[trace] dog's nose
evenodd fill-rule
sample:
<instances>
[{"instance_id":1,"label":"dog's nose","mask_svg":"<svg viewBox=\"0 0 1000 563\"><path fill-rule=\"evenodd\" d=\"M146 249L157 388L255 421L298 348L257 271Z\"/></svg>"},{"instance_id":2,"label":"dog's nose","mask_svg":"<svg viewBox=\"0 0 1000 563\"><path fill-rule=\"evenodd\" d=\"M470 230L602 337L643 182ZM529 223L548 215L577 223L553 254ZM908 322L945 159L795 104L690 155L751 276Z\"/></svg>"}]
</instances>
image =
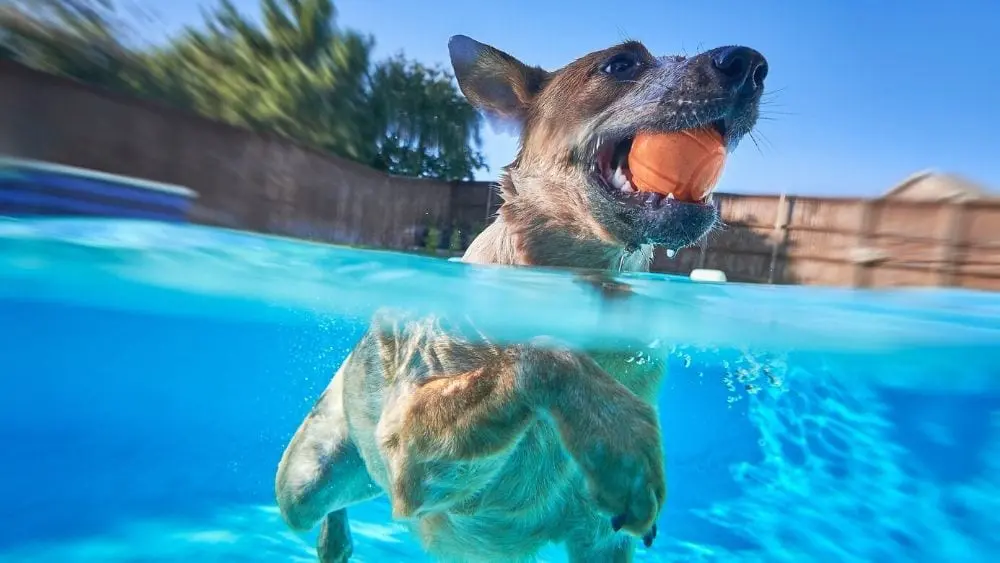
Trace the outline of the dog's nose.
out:
<instances>
[{"instance_id":1,"label":"dog's nose","mask_svg":"<svg viewBox=\"0 0 1000 563\"><path fill-rule=\"evenodd\" d=\"M736 90L744 89L752 92L762 87L768 72L768 65L764 56L757 51L748 47L738 46L716 48L712 54L712 65L726 85Z\"/></svg>"}]
</instances>

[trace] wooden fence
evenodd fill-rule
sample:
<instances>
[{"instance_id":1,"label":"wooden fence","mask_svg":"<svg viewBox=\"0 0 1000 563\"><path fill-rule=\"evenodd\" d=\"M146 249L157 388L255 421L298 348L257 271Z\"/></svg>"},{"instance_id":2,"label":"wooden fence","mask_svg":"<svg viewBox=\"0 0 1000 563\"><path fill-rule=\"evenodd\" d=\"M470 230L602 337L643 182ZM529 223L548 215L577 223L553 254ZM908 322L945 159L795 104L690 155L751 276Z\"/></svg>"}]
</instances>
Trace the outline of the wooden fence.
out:
<instances>
[{"instance_id":1,"label":"wooden fence","mask_svg":"<svg viewBox=\"0 0 1000 563\"><path fill-rule=\"evenodd\" d=\"M720 210L725 226L710 236L700 247L682 250L673 260L658 254L654 265L658 271L688 273L694 268L713 268L725 271L731 280L763 283L806 284L867 287L911 286L952 286L1000 291L1000 201L941 203L880 199L845 199L784 196L747 196L725 195L720 198Z\"/></svg>"},{"instance_id":2,"label":"wooden fence","mask_svg":"<svg viewBox=\"0 0 1000 563\"><path fill-rule=\"evenodd\" d=\"M192 188L198 195L189 219L201 223L332 242L402 249L412 247L421 230L431 226L446 227L452 224L451 209L453 192L466 186L441 181L390 176L357 163L305 147L278 136L249 131L155 103L148 102L32 70L16 64L0 61L0 154L67 165Z\"/></svg>"}]
</instances>

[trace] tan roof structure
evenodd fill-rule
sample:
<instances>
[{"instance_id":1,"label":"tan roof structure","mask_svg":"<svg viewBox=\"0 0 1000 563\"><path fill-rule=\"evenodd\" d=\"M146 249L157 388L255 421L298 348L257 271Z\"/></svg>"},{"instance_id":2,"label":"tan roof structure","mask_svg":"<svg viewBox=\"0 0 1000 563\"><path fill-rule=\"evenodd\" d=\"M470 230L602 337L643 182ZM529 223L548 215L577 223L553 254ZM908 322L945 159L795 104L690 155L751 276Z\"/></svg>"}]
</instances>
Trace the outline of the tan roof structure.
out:
<instances>
[{"instance_id":1,"label":"tan roof structure","mask_svg":"<svg viewBox=\"0 0 1000 563\"><path fill-rule=\"evenodd\" d=\"M897 199L915 201L964 201L1000 198L1000 194L959 175L929 170L925 170L912 175L885 192L881 197L887 199Z\"/></svg>"}]
</instances>

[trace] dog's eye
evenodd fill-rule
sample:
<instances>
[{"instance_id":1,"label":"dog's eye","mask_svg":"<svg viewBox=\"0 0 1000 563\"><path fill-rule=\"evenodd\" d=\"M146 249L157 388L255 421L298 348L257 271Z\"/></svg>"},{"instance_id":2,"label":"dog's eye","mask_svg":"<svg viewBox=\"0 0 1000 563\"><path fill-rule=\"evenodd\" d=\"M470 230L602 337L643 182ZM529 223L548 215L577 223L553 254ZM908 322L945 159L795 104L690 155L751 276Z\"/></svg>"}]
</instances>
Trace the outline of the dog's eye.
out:
<instances>
[{"instance_id":1,"label":"dog's eye","mask_svg":"<svg viewBox=\"0 0 1000 563\"><path fill-rule=\"evenodd\" d=\"M639 62L635 57L629 54L619 54L608 61L602 69L602 72L619 80L623 80L632 78L639 67Z\"/></svg>"}]
</instances>

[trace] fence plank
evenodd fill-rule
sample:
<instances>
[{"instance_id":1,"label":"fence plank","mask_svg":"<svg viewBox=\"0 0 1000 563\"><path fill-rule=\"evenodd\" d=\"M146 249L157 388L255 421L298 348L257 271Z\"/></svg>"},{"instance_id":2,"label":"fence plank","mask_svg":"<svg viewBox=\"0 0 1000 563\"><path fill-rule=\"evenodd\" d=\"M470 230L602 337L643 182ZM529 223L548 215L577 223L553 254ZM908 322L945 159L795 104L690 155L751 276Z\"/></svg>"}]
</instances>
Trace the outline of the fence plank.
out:
<instances>
[{"instance_id":1,"label":"fence plank","mask_svg":"<svg viewBox=\"0 0 1000 563\"><path fill-rule=\"evenodd\" d=\"M956 272L958 268L957 262L959 245L963 242L965 235L965 230L963 222L966 212L965 202L958 201L950 205L945 243L942 250L942 260L944 264L938 284L942 286L954 286Z\"/></svg>"},{"instance_id":2,"label":"fence plank","mask_svg":"<svg viewBox=\"0 0 1000 563\"><path fill-rule=\"evenodd\" d=\"M787 226L791 216L791 205L783 191L780 196L777 208L772 236L772 249L770 266L767 280L769 284L773 284L775 280L775 274L779 252L784 249L787 242L788 234Z\"/></svg>"},{"instance_id":3,"label":"fence plank","mask_svg":"<svg viewBox=\"0 0 1000 563\"><path fill-rule=\"evenodd\" d=\"M855 246L851 251L853 255L850 257L854 264L853 286L858 287L865 287L869 281L871 261L860 255L868 251L868 242L873 229L874 229L873 220L876 210L876 203L873 201L866 201L862 208L860 222L860 227L856 239Z\"/></svg>"}]
</instances>

